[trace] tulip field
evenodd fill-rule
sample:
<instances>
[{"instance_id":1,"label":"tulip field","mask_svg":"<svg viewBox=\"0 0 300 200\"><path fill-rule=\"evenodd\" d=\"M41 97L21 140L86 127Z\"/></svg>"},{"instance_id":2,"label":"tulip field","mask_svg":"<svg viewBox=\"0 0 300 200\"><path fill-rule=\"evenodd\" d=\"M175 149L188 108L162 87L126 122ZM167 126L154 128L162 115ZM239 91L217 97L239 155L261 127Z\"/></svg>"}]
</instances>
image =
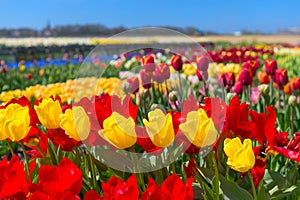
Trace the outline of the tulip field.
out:
<instances>
[{"instance_id":1,"label":"tulip field","mask_svg":"<svg viewBox=\"0 0 300 200\"><path fill-rule=\"evenodd\" d=\"M61 53L59 63L48 58L39 62L23 59L12 65L9 59L0 60L0 199L77 199L88 200L97 199L112 200L139 199L143 200L242 199L285 199L289 200L300 199L300 72L300 46L283 43L268 43L242 42L238 43L216 42L209 46L203 43L199 44L199 49L191 48L172 49L144 48L116 55L98 56L92 53L84 55Z\"/></svg>"}]
</instances>

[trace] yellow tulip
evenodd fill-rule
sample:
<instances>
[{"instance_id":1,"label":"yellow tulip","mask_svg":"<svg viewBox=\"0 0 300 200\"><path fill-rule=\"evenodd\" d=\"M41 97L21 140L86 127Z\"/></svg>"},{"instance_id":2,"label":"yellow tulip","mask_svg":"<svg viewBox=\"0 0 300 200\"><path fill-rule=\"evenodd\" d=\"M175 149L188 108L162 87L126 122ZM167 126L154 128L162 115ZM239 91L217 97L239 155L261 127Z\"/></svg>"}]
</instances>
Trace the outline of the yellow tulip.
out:
<instances>
[{"instance_id":1,"label":"yellow tulip","mask_svg":"<svg viewBox=\"0 0 300 200\"><path fill-rule=\"evenodd\" d=\"M13 141L17 141L21 140L26 137L29 131L30 127L30 123L29 108L26 106L22 106L18 104L11 104L6 107L6 108L1 110L0 113L0 121L1 119L0 125L0 129L1 133L0 134L0 138L1 140L9 138Z\"/></svg>"},{"instance_id":2,"label":"yellow tulip","mask_svg":"<svg viewBox=\"0 0 300 200\"><path fill-rule=\"evenodd\" d=\"M67 109L64 114L60 114L60 127L65 130L65 132L69 137L74 139L78 141L84 140L88 137L90 130L90 122L88 117L84 109L80 106L75 106L71 108L73 109Z\"/></svg>"},{"instance_id":3,"label":"yellow tulip","mask_svg":"<svg viewBox=\"0 0 300 200\"><path fill-rule=\"evenodd\" d=\"M5 109L0 109L0 140L4 140L8 138L7 137L4 131L5 114Z\"/></svg>"},{"instance_id":4,"label":"yellow tulip","mask_svg":"<svg viewBox=\"0 0 300 200\"><path fill-rule=\"evenodd\" d=\"M43 126L44 126L49 129L56 129L60 127L60 116L62 113L60 102L57 100L54 101L52 98L46 98L48 99L43 99L42 102L40 102L38 106L35 106L35 109L37 113L39 119Z\"/></svg>"},{"instance_id":5,"label":"yellow tulip","mask_svg":"<svg viewBox=\"0 0 300 200\"><path fill-rule=\"evenodd\" d=\"M19 69L20 71L24 71L26 68L26 66L22 64L20 66L19 64Z\"/></svg>"},{"instance_id":6,"label":"yellow tulip","mask_svg":"<svg viewBox=\"0 0 300 200\"><path fill-rule=\"evenodd\" d=\"M174 140L175 135L174 132L171 114L169 112L166 116L160 109L155 109L155 110L148 113L148 117L149 121L143 118L143 122L145 126L150 139L151 139L152 143L158 147L166 147L170 145Z\"/></svg>"},{"instance_id":7,"label":"yellow tulip","mask_svg":"<svg viewBox=\"0 0 300 200\"><path fill-rule=\"evenodd\" d=\"M202 147L210 146L211 145L216 141L217 137L217 131L211 118L209 118L204 110L200 108L198 111L192 111L187 114L186 122L183 123L179 125L180 130L182 131L192 144L193 144L199 148Z\"/></svg>"},{"instance_id":8,"label":"yellow tulip","mask_svg":"<svg viewBox=\"0 0 300 200\"><path fill-rule=\"evenodd\" d=\"M224 142L224 151L228 158L227 163L228 166L235 170L239 172L246 172L254 166L255 162L255 157L254 153L252 149L252 144L250 139L245 139L242 145L240 138L237 137L233 139L226 138Z\"/></svg>"},{"instance_id":9,"label":"yellow tulip","mask_svg":"<svg viewBox=\"0 0 300 200\"><path fill-rule=\"evenodd\" d=\"M135 122L134 121L132 117L126 118L118 113L117 112L113 112L110 117L106 118L103 123L103 129L98 132L100 136L104 138L107 141L116 147L120 149L124 149L133 146L136 142Z\"/></svg>"}]
</instances>

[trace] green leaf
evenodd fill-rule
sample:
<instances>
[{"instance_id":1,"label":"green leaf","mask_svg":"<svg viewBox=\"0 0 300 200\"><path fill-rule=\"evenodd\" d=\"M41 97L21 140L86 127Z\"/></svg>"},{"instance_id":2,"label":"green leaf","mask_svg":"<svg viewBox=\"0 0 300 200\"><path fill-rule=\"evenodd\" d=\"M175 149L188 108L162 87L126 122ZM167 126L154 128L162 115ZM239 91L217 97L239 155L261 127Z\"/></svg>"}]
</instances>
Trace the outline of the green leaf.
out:
<instances>
[{"instance_id":1,"label":"green leaf","mask_svg":"<svg viewBox=\"0 0 300 200\"><path fill-rule=\"evenodd\" d=\"M270 191L272 194L271 199L281 199L286 197L290 197L291 195L295 195L299 196L300 192L300 188L298 185L298 187L294 185L285 189L281 189L281 190L277 188L278 189L272 193L273 189L272 191ZM276 185L275 189L277 187Z\"/></svg>"},{"instance_id":2,"label":"green leaf","mask_svg":"<svg viewBox=\"0 0 300 200\"><path fill-rule=\"evenodd\" d=\"M262 200L266 200L267 198L267 196L264 186L261 186L259 190L257 195L257 199Z\"/></svg>"},{"instance_id":3,"label":"green leaf","mask_svg":"<svg viewBox=\"0 0 300 200\"><path fill-rule=\"evenodd\" d=\"M253 198L251 195L251 194L234 182L228 181L225 177L220 174L219 175L220 187L223 193L224 197L224 199L237 200L243 199L244 200L252 200ZM214 171L210 170L211 169L203 168L201 166L200 170L205 177L209 178L212 182L212 180L214 176Z\"/></svg>"},{"instance_id":4,"label":"green leaf","mask_svg":"<svg viewBox=\"0 0 300 200\"><path fill-rule=\"evenodd\" d=\"M277 172L266 169L264 178L266 190L269 191L276 186L277 188L281 189L286 187L286 181L284 177Z\"/></svg>"}]
</instances>

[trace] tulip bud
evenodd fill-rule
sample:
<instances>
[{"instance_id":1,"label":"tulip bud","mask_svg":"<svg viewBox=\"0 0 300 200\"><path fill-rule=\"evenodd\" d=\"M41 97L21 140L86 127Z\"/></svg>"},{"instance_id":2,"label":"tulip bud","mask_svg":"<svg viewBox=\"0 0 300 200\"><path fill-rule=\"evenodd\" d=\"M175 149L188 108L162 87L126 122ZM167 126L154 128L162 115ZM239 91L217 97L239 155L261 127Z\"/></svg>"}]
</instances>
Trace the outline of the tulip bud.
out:
<instances>
[{"instance_id":1,"label":"tulip bud","mask_svg":"<svg viewBox=\"0 0 300 200\"><path fill-rule=\"evenodd\" d=\"M198 76L199 81L203 81L203 77L202 76L201 71L197 70L196 72L197 78Z\"/></svg>"},{"instance_id":2,"label":"tulip bud","mask_svg":"<svg viewBox=\"0 0 300 200\"><path fill-rule=\"evenodd\" d=\"M30 80L32 79L32 74L29 73L27 76L27 79Z\"/></svg>"},{"instance_id":3,"label":"tulip bud","mask_svg":"<svg viewBox=\"0 0 300 200\"><path fill-rule=\"evenodd\" d=\"M44 74L44 69L40 69L39 74L41 76L45 75Z\"/></svg>"},{"instance_id":4,"label":"tulip bud","mask_svg":"<svg viewBox=\"0 0 300 200\"><path fill-rule=\"evenodd\" d=\"M133 93L131 94L138 92L139 88L139 79L137 77L134 77L127 79L127 83L129 83L130 87L130 93Z\"/></svg>"},{"instance_id":5,"label":"tulip bud","mask_svg":"<svg viewBox=\"0 0 300 200\"><path fill-rule=\"evenodd\" d=\"M294 91L300 90L300 78L295 77L290 80L291 85L291 89Z\"/></svg>"},{"instance_id":6,"label":"tulip bud","mask_svg":"<svg viewBox=\"0 0 300 200\"><path fill-rule=\"evenodd\" d=\"M148 56L143 56L142 58L142 62L144 69L148 72L153 72L155 69L154 59L153 55L146 55Z\"/></svg>"},{"instance_id":7,"label":"tulip bud","mask_svg":"<svg viewBox=\"0 0 300 200\"><path fill-rule=\"evenodd\" d=\"M243 90L243 86L242 82L238 81L233 88L233 92L237 94L242 94Z\"/></svg>"},{"instance_id":8,"label":"tulip bud","mask_svg":"<svg viewBox=\"0 0 300 200\"><path fill-rule=\"evenodd\" d=\"M173 102L177 101L178 97L177 99L177 92L175 91L173 91L169 93L169 99Z\"/></svg>"},{"instance_id":9,"label":"tulip bud","mask_svg":"<svg viewBox=\"0 0 300 200\"><path fill-rule=\"evenodd\" d=\"M150 109L153 110L157 109L158 108L158 104L152 104Z\"/></svg>"},{"instance_id":10,"label":"tulip bud","mask_svg":"<svg viewBox=\"0 0 300 200\"><path fill-rule=\"evenodd\" d=\"M233 93L227 93L226 98L226 102L230 102L230 100L236 95Z\"/></svg>"},{"instance_id":11,"label":"tulip bud","mask_svg":"<svg viewBox=\"0 0 300 200\"><path fill-rule=\"evenodd\" d=\"M5 73L7 72L6 67L2 66L2 73L6 74Z\"/></svg>"},{"instance_id":12,"label":"tulip bud","mask_svg":"<svg viewBox=\"0 0 300 200\"><path fill-rule=\"evenodd\" d=\"M222 74L217 74L217 76L216 80L219 86L224 87L226 86L226 80L225 73L220 73Z\"/></svg>"},{"instance_id":13,"label":"tulip bud","mask_svg":"<svg viewBox=\"0 0 300 200\"><path fill-rule=\"evenodd\" d=\"M258 88L259 91L262 96L266 96L269 92L269 85L265 84L261 84L263 85L259 85Z\"/></svg>"},{"instance_id":14,"label":"tulip bud","mask_svg":"<svg viewBox=\"0 0 300 200\"><path fill-rule=\"evenodd\" d=\"M275 75L275 72L277 68L277 64L276 60L272 59L268 59L264 62L266 73L269 75L273 75L271 76Z\"/></svg>"},{"instance_id":15,"label":"tulip bud","mask_svg":"<svg viewBox=\"0 0 300 200\"><path fill-rule=\"evenodd\" d=\"M288 83L288 75L287 70L282 68L279 68L275 71L274 82L278 84L281 88Z\"/></svg>"},{"instance_id":16,"label":"tulip bud","mask_svg":"<svg viewBox=\"0 0 300 200\"><path fill-rule=\"evenodd\" d=\"M154 72L153 73L153 80L157 82L157 83L161 83L170 78L170 69L168 65L166 64L161 63L157 65Z\"/></svg>"},{"instance_id":17,"label":"tulip bud","mask_svg":"<svg viewBox=\"0 0 300 200\"><path fill-rule=\"evenodd\" d=\"M295 95L291 95L288 100L289 105L294 106L295 106L295 105L297 101L297 99Z\"/></svg>"},{"instance_id":18,"label":"tulip bud","mask_svg":"<svg viewBox=\"0 0 300 200\"><path fill-rule=\"evenodd\" d=\"M183 62L180 56L176 55L174 55L171 57L171 61L170 59L172 67L177 71L181 71L183 66Z\"/></svg>"},{"instance_id":19,"label":"tulip bud","mask_svg":"<svg viewBox=\"0 0 300 200\"><path fill-rule=\"evenodd\" d=\"M207 55L202 55L204 56L200 56L196 58L197 68L199 71L207 71L209 63L209 59Z\"/></svg>"},{"instance_id":20,"label":"tulip bud","mask_svg":"<svg viewBox=\"0 0 300 200\"><path fill-rule=\"evenodd\" d=\"M243 69L246 68L251 70L251 76L254 77L258 68L260 67L260 62L257 60L258 61L250 60L245 62L242 64L242 67Z\"/></svg>"},{"instance_id":21,"label":"tulip bud","mask_svg":"<svg viewBox=\"0 0 300 200\"><path fill-rule=\"evenodd\" d=\"M228 72L226 73L225 74L226 86L231 87L235 84L235 74L232 72Z\"/></svg>"},{"instance_id":22,"label":"tulip bud","mask_svg":"<svg viewBox=\"0 0 300 200\"><path fill-rule=\"evenodd\" d=\"M292 92L292 88L290 83L287 83L284 87L283 89L285 94L286 94L290 95Z\"/></svg>"},{"instance_id":23,"label":"tulip bud","mask_svg":"<svg viewBox=\"0 0 300 200\"><path fill-rule=\"evenodd\" d=\"M140 71L140 79L141 77L142 84L145 89L149 89L151 87L151 83L152 73L148 72L144 69Z\"/></svg>"},{"instance_id":24,"label":"tulip bud","mask_svg":"<svg viewBox=\"0 0 300 200\"><path fill-rule=\"evenodd\" d=\"M246 85L250 85L252 83L252 79L251 72L249 69L243 69L240 73L238 80L238 81L242 82L242 84L246 86Z\"/></svg>"},{"instance_id":25,"label":"tulip bud","mask_svg":"<svg viewBox=\"0 0 300 200\"><path fill-rule=\"evenodd\" d=\"M266 72L262 71L259 71L258 74L258 81L262 84L269 84L270 80L270 79Z\"/></svg>"}]
</instances>

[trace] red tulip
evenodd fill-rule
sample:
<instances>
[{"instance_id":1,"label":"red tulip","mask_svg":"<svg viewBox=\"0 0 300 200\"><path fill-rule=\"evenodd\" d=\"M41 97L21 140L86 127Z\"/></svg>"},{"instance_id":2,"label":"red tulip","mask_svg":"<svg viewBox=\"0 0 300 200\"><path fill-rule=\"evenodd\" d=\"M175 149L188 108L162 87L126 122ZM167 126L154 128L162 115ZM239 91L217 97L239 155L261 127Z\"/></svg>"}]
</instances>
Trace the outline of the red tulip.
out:
<instances>
[{"instance_id":1,"label":"red tulip","mask_svg":"<svg viewBox=\"0 0 300 200\"><path fill-rule=\"evenodd\" d=\"M162 83L166 80L170 78L170 69L168 65L166 64L161 63L157 65L154 72L153 73L153 80L157 82L158 83Z\"/></svg>"},{"instance_id":2,"label":"red tulip","mask_svg":"<svg viewBox=\"0 0 300 200\"><path fill-rule=\"evenodd\" d=\"M71 192L73 197L79 194L81 190L82 184L82 173L80 169L70 160L64 157L60 162L58 166L54 166L42 165L39 170L38 177L39 177L39 181L36 188L38 191L42 192L55 199L60 199L65 196L70 197L69 191Z\"/></svg>"},{"instance_id":3,"label":"red tulip","mask_svg":"<svg viewBox=\"0 0 300 200\"><path fill-rule=\"evenodd\" d=\"M286 148L282 147L273 147L275 151L276 151L281 154L287 158L288 158L297 162L300 162L300 133L296 132L288 143Z\"/></svg>"},{"instance_id":4,"label":"red tulip","mask_svg":"<svg viewBox=\"0 0 300 200\"><path fill-rule=\"evenodd\" d=\"M266 147L260 146L258 147L253 148L254 153L256 158L254 167L250 170L252 176L255 187L257 187L261 180L263 179L265 170L267 164L267 160L265 155L261 153L266 153L261 151Z\"/></svg>"},{"instance_id":5,"label":"red tulip","mask_svg":"<svg viewBox=\"0 0 300 200\"><path fill-rule=\"evenodd\" d=\"M226 86L226 80L225 73L220 73L222 74L217 74L217 76L216 80L219 86L224 87Z\"/></svg>"},{"instance_id":6,"label":"red tulip","mask_svg":"<svg viewBox=\"0 0 300 200\"><path fill-rule=\"evenodd\" d=\"M187 178L194 178L195 176L195 171L197 168L194 158L190 159L187 168L185 165L184 168L186 175Z\"/></svg>"},{"instance_id":7,"label":"red tulip","mask_svg":"<svg viewBox=\"0 0 300 200\"><path fill-rule=\"evenodd\" d=\"M242 70L239 75L238 81L242 82L242 84L246 86L251 84L252 82L252 75L251 75L252 73L250 69L245 68L243 69Z\"/></svg>"},{"instance_id":8,"label":"red tulip","mask_svg":"<svg viewBox=\"0 0 300 200\"><path fill-rule=\"evenodd\" d=\"M246 68L251 70L251 74L253 78L254 77L258 68L260 67L260 63L259 60L251 60L244 62L242 65L243 70L245 68Z\"/></svg>"},{"instance_id":9,"label":"red tulip","mask_svg":"<svg viewBox=\"0 0 300 200\"><path fill-rule=\"evenodd\" d=\"M64 130L60 128L56 129L48 129L48 134L49 138L56 146L60 146L62 150L67 151L71 151L77 146L81 145L82 143L81 141L77 141L74 139L69 137L65 132L65 130Z\"/></svg>"},{"instance_id":10,"label":"red tulip","mask_svg":"<svg viewBox=\"0 0 300 200\"><path fill-rule=\"evenodd\" d=\"M276 112L273 106L267 106L266 110L268 114L262 113L257 113L256 111L252 110L249 111L252 120L251 125L253 137L261 144L265 144L267 141L268 145L274 146L275 125L276 119Z\"/></svg>"},{"instance_id":11,"label":"red tulip","mask_svg":"<svg viewBox=\"0 0 300 200\"><path fill-rule=\"evenodd\" d=\"M295 151L299 151L300 153L300 133L298 132L294 133L294 134L292 138L288 143L287 145L287 149Z\"/></svg>"},{"instance_id":12,"label":"red tulip","mask_svg":"<svg viewBox=\"0 0 300 200\"><path fill-rule=\"evenodd\" d=\"M27 79L30 80L32 79L32 74L29 73L27 76Z\"/></svg>"},{"instance_id":13,"label":"red tulip","mask_svg":"<svg viewBox=\"0 0 300 200\"><path fill-rule=\"evenodd\" d=\"M229 89L230 88L235 84L235 74L232 72L228 72L226 73L225 74L225 79L226 85Z\"/></svg>"},{"instance_id":14,"label":"red tulip","mask_svg":"<svg viewBox=\"0 0 300 200\"><path fill-rule=\"evenodd\" d=\"M30 184L29 183L26 179L26 174L24 170L24 165L20 161L18 157L19 156L14 155L10 161L9 163L5 156L0 163L0 199L23 199L25 200L27 195L29 194L29 188Z\"/></svg>"},{"instance_id":15,"label":"red tulip","mask_svg":"<svg viewBox=\"0 0 300 200\"><path fill-rule=\"evenodd\" d=\"M275 141L275 145L279 147L283 147L288 145L289 143L289 139L288 141L289 134L286 132L279 132L276 130L275 129L274 139Z\"/></svg>"},{"instance_id":16,"label":"red tulip","mask_svg":"<svg viewBox=\"0 0 300 200\"><path fill-rule=\"evenodd\" d=\"M150 178L148 178L148 186L146 190L142 193L141 200L168 200L167 197L165 197L160 188L154 180Z\"/></svg>"},{"instance_id":17,"label":"red tulip","mask_svg":"<svg viewBox=\"0 0 300 200\"><path fill-rule=\"evenodd\" d=\"M272 76L275 75L275 72L277 68L277 64L276 60L271 59L267 59L264 63L266 72L267 74Z\"/></svg>"},{"instance_id":18,"label":"red tulip","mask_svg":"<svg viewBox=\"0 0 300 200\"><path fill-rule=\"evenodd\" d=\"M142 195L141 200L155 200L157 199L166 200L170 199L175 200L191 200L195 197L194 196L192 188L193 179L189 178L185 184L177 174L174 174L165 179L160 188L155 182L155 181L150 178L148 178L148 188L144 191Z\"/></svg>"},{"instance_id":19,"label":"red tulip","mask_svg":"<svg viewBox=\"0 0 300 200\"><path fill-rule=\"evenodd\" d=\"M162 193L163 193L169 198L167 199L172 199L177 200L175 199L182 200L192 200L194 196L192 188L193 179L191 178L187 179L187 180L186 184L184 184L180 177L176 174L174 174L165 179L161 186Z\"/></svg>"},{"instance_id":20,"label":"red tulip","mask_svg":"<svg viewBox=\"0 0 300 200\"><path fill-rule=\"evenodd\" d=\"M119 200L134 199L138 199L140 194L137 183L137 179L135 175L136 174L132 174L126 181L124 181L114 176L111 177L107 183L102 183L102 187L104 196L104 199L109 199L113 200L114 199Z\"/></svg>"},{"instance_id":21,"label":"red tulip","mask_svg":"<svg viewBox=\"0 0 300 200\"><path fill-rule=\"evenodd\" d=\"M102 200L101 196L95 191L93 190L89 190L91 191L88 191L85 195L83 200Z\"/></svg>"},{"instance_id":22,"label":"red tulip","mask_svg":"<svg viewBox=\"0 0 300 200\"><path fill-rule=\"evenodd\" d=\"M284 88L282 87L288 83L288 74L287 70L282 68L279 68L275 71L274 82L278 84L280 88Z\"/></svg>"},{"instance_id":23,"label":"red tulip","mask_svg":"<svg viewBox=\"0 0 300 200\"><path fill-rule=\"evenodd\" d=\"M142 62L144 69L148 72L153 72L155 70L154 57L153 55L147 55L142 57Z\"/></svg>"},{"instance_id":24,"label":"red tulip","mask_svg":"<svg viewBox=\"0 0 300 200\"><path fill-rule=\"evenodd\" d=\"M171 64L176 71L181 71L183 66L183 62L180 56L176 55L173 55L170 60L171 62Z\"/></svg>"},{"instance_id":25,"label":"red tulip","mask_svg":"<svg viewBox=\"0 0 300 200\"><path fill-rule=\"evenodd\" d=\"M251 121L249 121L248 114L248 109L249 105L245 103L245 102L241 104L239 100L238 96L234 96L230 101L228 108L227 108L225 125L224 129L227 134L227 137L240 136L244 139L245 138L250 138L252 137L251 133L252 135Z\"/></svg>"},{"instance_id":26,"label":"red tulip","mask_svg":"<svg viewBox=\"0 0 300 200\"><path fill-rule=\"evenodd\" d=\"M134 93L138 92L139 88L139 79L137 77L134 77L127 79L128 84L129 82L130 88L130 93L134 94Z\"/></svg>"},{"instance_id":27,"label":"red tulip","mask_svg":"<svg viewBox=\"0 0 300 200\"><path fill-rule=\"evenodd\" d=\"M4 75L7 71L6 67L2 66L2 73L4 73Z\"/></svg>"},{"instance_id":28,"label":"red tulip","mask_svg":"<svg viewBox=\"0 0 300 200\"><path fill-rule=\"evenodd\" d=\"M232 89L234 93L238 94L242 94L243 90L243 83L240 81L239 81L234 85L233 89Z\"/></svg>"},{"instance_id":29,"label":"red tulip","mask_svg":"<svg viewBox=\"0 0 300 200\"><path fill-rule=\"evenodd\" d=\"M149 72L144 69L140 71L140 76L142 83L142 84L145 89L149 89L151 86L152 73Z\"/></svg>"}]
</instances>

